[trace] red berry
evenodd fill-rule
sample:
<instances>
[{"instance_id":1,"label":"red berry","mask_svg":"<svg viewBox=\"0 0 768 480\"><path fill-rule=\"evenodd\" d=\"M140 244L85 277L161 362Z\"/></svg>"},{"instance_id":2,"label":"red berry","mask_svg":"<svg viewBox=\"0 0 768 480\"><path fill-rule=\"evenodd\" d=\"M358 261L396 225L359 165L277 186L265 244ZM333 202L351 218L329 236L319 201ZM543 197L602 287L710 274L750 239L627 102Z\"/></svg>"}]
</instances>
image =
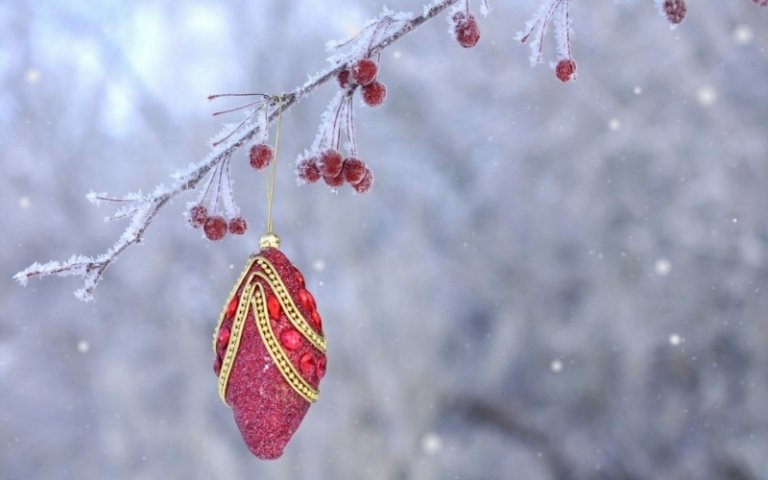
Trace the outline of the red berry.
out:
<instances>
[{"instance_id":1,"label":"red berry","mask_svg":"<svg viewBox=\"0 0 768 480\"><path fill-rule=\"evenodd\" d=\"M365 163L356 157L350 157L344 160L342 171L345 181L353 185L361 181L367 169Z\"/></svg>"},{"instance_id":2,"label":"red berry","mask_svg":"<svg viewBox=\"0 0 768 480\"><path fill-rule=\"evenodd\" d=\"M212 216L207 219L204 225L204 232L206 237L210 240L214 241L222 239L225 235L227 231L227 224L226 220L222 217L217 215L218 216Z\"/></svg>"},{"instance_id":3,"label":"red berry","mask_svg":"<svg viewBox=\"0 0 768 480\"><path fill-rule=\"evenodd\" d=\"M366 171L362 179L357 183L352 186L358 194L363 194L367 193L370 189L373 183L374 178L372 173L370 169L366 169Z\"/></svg>"},{"instance_id":4,"label":"red berry","mask_svg":"<svg viewBox=\"0 0 768 480\"><path fill-rule=\"evenodd\" d=\"M462 12L457 12L452 18L454 22L454 30L457 41L462 47L467 48L473 47L478 43L480 36L478 25L473 14Z\"/></svg>"},{"instance_id":5,"label":"red berry","mask_svg":"<svg viewBox=\"0 0 768 480\"><path fill-rule=\"evenodd\" d=\"M343 163L343 159L340 153L336 150L331 148L322 153L318 162L318 168L323 177L337 177L341 171Z\"/></svg>"},{"instance_id":6,"label":"red berry","mask_svg":"<svg viewBox=\"0 0 768 480\"><path fill-rule=\"evenodd\" d=\"M273 157L273 153L272 148L268 145L262 143L253 145L250 150L250 164L254 169L259 170L267 167L270 163Z\"/></svg>"},{"instance_id":7,"label":"red berry","mask_svg":"<svg viewBox=\"0 0 768 480\"><path fill-rule=\"evenodd\" d=\"M754 3L759 6L764 6L762 7L768 6L768 0L753 0L753 4Z\"/></svg>"},{"instance_id":8,"label":"red berry","mask_svg":"<svg viewBox=\"0 0 768 480\"><path fill-rule=\"evenodd\" d=\"M378 70L376 63L370 59L361 59L353 65L351 72L352 79L357 83L364 86L369 84L375 80Z\"/></svg>"},{"instance_id":9,"label":"red berry","mask_svg":"<svg viewBox=\"0 0 768 480\"><path fill-rule=\"evenodd\" d=\"M349 70L345 69L340 72L337 76L337 78L339 85L342 89L347 89L351 85L351 81L350 77L351 73Z\"/></svg>"},{"instance_id":10,"label":"red berry","mask_svg":"<svg viewBox=\"0 0 768 480\"><path fill-rule=\"evenodd\" d=\"M317 165L317 161L315 157L302 159L297 166L297 174L298 178L307 183L314 183L320 179L321 175L320 171Z\"/></svg>"},{"instance_id":11,"label":"red berry","mask_svg":"<svg viewBox=\"0 0 768 480\"><path fill-rule=\"evenodd\" d=\"M220 329L217 339L217 346L225 349L228 345L230 338L230 330L224 327Z\"/></svg>"},{"instance_id":12,"label":"red berry","mask_svg":"<svg viewBox=\"0 0 768 480\"><path fill-rule=\"evenodd\" d=\"M344 181L344 177L342 173L340 172L337 176L333 177L329 177L325 176L323 178L326 184L332 188L337 188L343 185Z\"/></svg>"},{"instance_id":13,"label":"red berry","mask_svg":"<svg viewBox=\"0 0 768 480\"><path fill-rule=\"evenodd\" d=\"M235 235L242 235L246 232L247 228L247 222L245 218L241 216L238 216L230 220L229 225L229 232Z\"/></svg>"},{"instance_id":14,"label":"red berry","mask_svg":"<svg viewBox=\"0 0 768 480\"><path fill-rule=\"evenodd\" d=\"M561 59L556 66L555 71L557 77L561 82L565 83L575 78L575 74L577 67L576 62L572 59Z\"/></svg>"},{"instance_id":15,"label":"red berry","mask_svg":"<svg viewBox=\"0 0 768 480\"><path fill-rule=\"evenodd\" d=\"M387 94L387 89L383 84L377 81L375 81L363 87L362 88L362 94L364 103L371 107L375 107L381 105L385 99Z\"/></svg>"},{"instance_id":16,"label":"red berry","mask_svg":"<svg viewBox=\"0 0 768 480\"><path fill-rule=\"evenodd\" d=\"M687 10L686 4L684 0L664 0L663 8L665 13L668 20L671 24L678 24L682 22L686 14Z\"/></svg>"},{"instance_id":17,"label":"red berry","mask_svg":"<svg viewBox=\"0 0 768 480\"><path fill-rule=\"evenodd\" d=\"M206 207L198 204L194 206L188 210L187 215L189 222L194 228L198 228L202 227L205 223L208 217L208 215Z\"/></svg>"}]
</instances>

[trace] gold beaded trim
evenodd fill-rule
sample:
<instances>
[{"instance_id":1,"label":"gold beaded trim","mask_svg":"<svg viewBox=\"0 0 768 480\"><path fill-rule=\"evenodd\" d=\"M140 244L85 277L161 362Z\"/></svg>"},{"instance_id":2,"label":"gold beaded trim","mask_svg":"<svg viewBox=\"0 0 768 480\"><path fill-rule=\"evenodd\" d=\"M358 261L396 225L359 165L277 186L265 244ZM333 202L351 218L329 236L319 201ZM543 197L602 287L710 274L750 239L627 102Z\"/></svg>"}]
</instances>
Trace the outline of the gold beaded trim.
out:
<instances>
[{"instance_id":1,"label":"gold beaded trim","mask_svg":"<svg viewBox=\"0 0 768 480\"><path fill-rule=\"evenodd\" d=\"M250 257L227 298L214 331L212 346L214 354L216 354L217 337L222 324L224 321L229 305L235 297L240 286L256 260L256 256ZM240 303L242 304L242 298Z\"/></svg>"},{"instance_id":2,"label":"gold beaded trim","mask_svg":"<svg viewBox=\"0 0 768 480\"><path fill-rule=\"evenodd\" d=\"M253 281L255 274L252 274L242 293L230 332L230 339L223 359L219 377L218 392L221 399L226 405L226 391L229 378L239 346L248 312L251 296L252 298L255 283Z\"/></svg>"},{"instance_id":3,"label":"gold beaded trim","mask_svg":"<svg viewBox=\"0 0 768 480\"><path fill-rule=\"evenodd\" d=\"M310 403L314 403L318 398L319 392L310 386L299 373L288 358L280 346L272 328L267 314L266 299L262 285L258 283L255 283L256 288L251 296L251 304L255 314L256 323L262 340L271 358L285 380L298 394Z\"/></svg>"},{"instance_id":4,"label":"gold beaded trim","mask_svg":"<svg viewBox=\"0 0 768 480\"><path fill-rule=\"evenodd\" d=\"M256 275L265 280L276 295L291 324L314 346L324 354L326 351L326 342L325 338L317 333L306 321L299 311L288 292L288 290L277 273L275 268L268 260L263 257L256 257L255 260L265 273L257 272Z\"/></svg>"}]
</instances>

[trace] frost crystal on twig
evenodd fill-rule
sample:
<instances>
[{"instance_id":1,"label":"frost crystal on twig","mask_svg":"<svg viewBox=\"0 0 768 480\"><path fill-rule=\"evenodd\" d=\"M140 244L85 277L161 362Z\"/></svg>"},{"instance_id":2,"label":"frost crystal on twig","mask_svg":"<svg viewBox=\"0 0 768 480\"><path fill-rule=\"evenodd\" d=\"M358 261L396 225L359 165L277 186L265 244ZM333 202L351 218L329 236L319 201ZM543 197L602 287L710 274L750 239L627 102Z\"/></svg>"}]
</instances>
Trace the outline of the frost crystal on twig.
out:
<instances>
[{"instance_id":1,"label":"frost crystal on twig","mask_svg":"<svg viewBox=\"0 0 768 480\"><path fill-rule=\"evenodd\" d=\"M570 29L569 6L570 0L546 0L539 8L536 14L527 22L523 31L517 33L516 39L523 43L528 45L531 51L530 62L533 66L543 61L543 41L550 23L554 26L558 55L562 58L570 58L571 51L570 40Z\"/></svg>"}]
</instances>

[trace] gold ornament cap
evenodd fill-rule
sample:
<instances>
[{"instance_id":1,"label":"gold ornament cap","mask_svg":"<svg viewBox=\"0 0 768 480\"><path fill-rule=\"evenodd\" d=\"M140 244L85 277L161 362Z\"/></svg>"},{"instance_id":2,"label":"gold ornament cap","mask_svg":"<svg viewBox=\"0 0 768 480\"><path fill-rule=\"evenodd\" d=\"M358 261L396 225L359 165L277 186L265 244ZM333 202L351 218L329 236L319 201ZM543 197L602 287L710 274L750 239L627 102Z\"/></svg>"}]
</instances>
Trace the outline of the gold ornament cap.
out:
<instances>
[{"instance_id":1,"label":"gold ornament cap","mask_svg":"<svg viewBox=\"0 0 768 480\"><path fill-rule=\"evenodd\" d=\"M278 236L272 233L269 233L262 236L259 241L259 247L262 249L268 248L272 248L279 249L280 244L280 240Z\"/></svg>"}]
</instances>

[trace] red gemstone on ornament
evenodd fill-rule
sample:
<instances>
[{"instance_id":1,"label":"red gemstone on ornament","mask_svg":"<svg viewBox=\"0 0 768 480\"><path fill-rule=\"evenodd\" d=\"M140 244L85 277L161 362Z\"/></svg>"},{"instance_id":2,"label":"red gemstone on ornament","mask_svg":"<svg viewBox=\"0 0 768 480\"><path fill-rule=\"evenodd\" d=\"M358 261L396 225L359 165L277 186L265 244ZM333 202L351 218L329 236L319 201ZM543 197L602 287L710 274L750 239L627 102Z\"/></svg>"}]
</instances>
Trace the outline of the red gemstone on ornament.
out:
<instances>
[{"instance_id":1,"label":"red gemstone on ornament","mask_svg":"<svg viewBox=\"0 0 768 480\"><path fill-rule=\"evenodd\" d=\"M313 326L316 330L322 334L322 325L321 318L317 310L313 310L311 316L311 321Z\"/></svg>"},{"instance_id":2,"label":"red gemstone on ornament","mask_svg":"<svg viewBox=\"0 0 768 480\"><path fill-rule=\"evenodd\" d=\"M292 351L296 349L301 346L302 340L302 336L296 329L291 328L282 332L280 336L280 341L283 346L287 349Z\"/></svg>"},{"instance_id":3,"label":"red gemstone on ornament","mask_svg":"<svg viewBox=\"0 0 768 480\"><path fill-rule=\"evenodd\" d=\"M235 314L237 310L239 299L235 296L230 302L227 308L227 310L225 316L226 319L231 319Z\"/></svg>"},{"instance_id":4,"label":"red gemstone on ornament","mask_svg":"<svg viewBox=\"0 0 768 480\"><path fill-rule=\"evenodd\" d=\"M275 321L279 320L281 313L281 307L278 299L275 296L271 295L268 298L267 303L268 311L271 319Z\"/></svg>"},{"instance_id":5,"label":"red gemstone on ornament","mask_svg":"<svg viewBox=\"0 0 768 480\"><path fill-rule=\"evenodd\" d=\"M315 362L314 358L311 353L306 353L301 357L299 365L301 372L304 376L308 376L312 375L315 371Z\"/></svg>"},{"instance_id":6,"label":"red gemstone on ornament","mask_svg":"<svg viewBox=\"0 0 768 480\"><path fill-rule=\"evenodd\" d=\"M217 342L220 347L226 347L228 344L230 337L230 330L226 328L221 328L218 335Z\"/></svg>"},{"instance_id":7,"label":"red gemstone on ornament","mask_svg":"<svg viewBox=\"0 0 768 480\"><path fill-rule=\"evenodd\" d=\"M324 377L326 370L326 358L327 357L323 356L318 360L317 365L317 373L318 379L322 379Z\"/></svg>"},{"instance_id":8,"label":"red gemstone on ornament","mask_svg":"<svg viewBox=\"0 0 768 480\"><path fill-rule=\"evenodd\" d=\"M299 270L294 270L295 279L299 287L302 288L305 286L305 280L303 276Z\"/></svg>"},{"instance_id":9,"label":"red gemstone on ornament","mask_svg":"<svg viewBox=\"0 0 768 480\"><path fill-rule=\"evenodd\" d=\"M301 303L307 310L311 310L315 309L316 304L314 299L310 293L305 289L301 289L298 293L298 297Z\"/></svg>"},{"instance_id":10,"label":"red gemstone on ornament","mask_svg":"<svg viewBox=\"0 0 768 480\"><path fill-rule=\"evenodd\" d=\"M222 365L222 361L220 356L217 355L214 360L213 369L216 375L219 375L221 370Z\"/></svg>"}]
</instances>

